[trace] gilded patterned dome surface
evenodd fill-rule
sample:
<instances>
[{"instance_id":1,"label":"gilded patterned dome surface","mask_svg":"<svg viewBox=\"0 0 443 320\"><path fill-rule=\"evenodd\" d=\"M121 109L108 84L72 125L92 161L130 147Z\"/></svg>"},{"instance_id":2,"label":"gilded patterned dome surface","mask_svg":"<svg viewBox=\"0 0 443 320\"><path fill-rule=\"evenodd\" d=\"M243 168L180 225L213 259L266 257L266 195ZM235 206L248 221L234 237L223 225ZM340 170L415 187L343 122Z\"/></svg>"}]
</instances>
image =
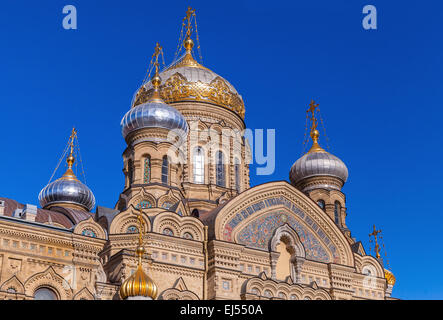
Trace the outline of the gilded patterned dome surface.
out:
<instances>
[{"instance_id":1,"label":"gilded patterned dome surface","mask_svg":"<svg viewBox=\"0 0 443 320\"><path fill-rule=\"evenodd\" d=\"M89 211L93 209L95 205L95 199L94 195L90 189L76 178L75 177L69 168L66 174L59 179L49 184L42 189L39 194L39 202L42 208L45 208L51 205L60 204L70 204L77 205Z\"/></svg>"},{"instance_id":2,"label":"gilded patterned dome surface","mask_svg":"<svg viewBox=\"0 0 443 320\"><path fill-rule=\"evenodd\" d=\"M126 138L128 134L137 130L144 128L162 128L170 130L174 130L179 134L186 137L188 130L188 125L183 115L176 109L160 101L149 101L133 107L125 114L121 121L121 129L123 137Z\"/></svg>"},{"instance_id":3,"label":"gilded patterned dome surface","mask_svg":"<svg viewBox=\"0 0 443 320\"><path fill-rule=\"evenodd\" d=\"M163 82L160 88L160 93L161 97L165 102L170 103L185 101L191 101L206 102L224 107L234 112L244 119L245 109L242 97L228 81L195 61L189 50L188 52L175 63L159 74ZM152 94L153 90L153 86L151 82L146 82L136 93L133 100L133 106L138 105L147 101Z\"/></svg>"},{"instance_id":4,"label":"gilded patterned dome surface","mask_svg":"<svg viewBox=\"0 0 443 320\"><path fill-rule=\"evenodd\" d=\"M296 161L293 165L290 171L290 179L293 184L307 178L321 176L329 176L338 178L345 183L348 176L348 170L345 164L337 157L325 151L319 151L317 152L309 152ZM337 189L335 186L331 185L330 188Z\"/></svg>"},{"instance_id":5,"label":"gilded patterned dome surface","mask_svg":"<svg viewBox=\"0 0 443 320\"><path fill-rule=\"evenodd\" d=\"M388 284L390 285L394 285L396 281L396 279L393 273L390 271L386 269L384 269L385 274L385 278L386 278Z\"/></svg>"},{"instance_id":6,"label":"gilded patterned dome surface","mask_svg":"<svg viewBox=\"0 0 443 320\"><path fill-rule=\"evenodd\" d=\"M126 299L130 297L148 297L155 300L158 294L158 289L156 285L150 277L146 275L139 263L135 272L127 279L123 282L120 288L120 295L122 299Z\"/></svg>"}]
</instances>

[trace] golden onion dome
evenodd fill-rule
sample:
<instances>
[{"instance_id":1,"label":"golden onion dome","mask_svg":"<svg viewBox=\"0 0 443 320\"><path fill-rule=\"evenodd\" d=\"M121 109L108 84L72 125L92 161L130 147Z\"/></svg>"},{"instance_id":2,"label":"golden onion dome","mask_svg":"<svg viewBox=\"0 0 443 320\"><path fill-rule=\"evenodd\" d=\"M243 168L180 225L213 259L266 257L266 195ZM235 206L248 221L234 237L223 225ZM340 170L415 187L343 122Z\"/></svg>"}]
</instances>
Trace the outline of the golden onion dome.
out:
<instances>
[{"instance_id":1,"label":"golden onion dome","mask_svg":"<svg viewBox=\"0 0 443 320\"><path fill-rule=\"evenodd\" d=\"M386 269L384 269L385 274L385 278L386 278L388 284L390 285L394 285L396 281L396 279L393 273L390 271Z\"/></svg>"},{"instance_id":2,"label":"golden onion dome","mask_svg":"<svg viewBox=\"0 0 443 320\"><path fill-rule=\"evenodd\" d=\"M142 255L145 251L143 247L139 246L136 250L136 254L139 256L139 260L136 271L127 279L123 282L120 288L120 295L122 299L126 299L130 297L147 297L155 300L158 294L158 289L156 285L152 279L143 271L141 260Z\"/></svg>"},{"instance_id":3,"label":"golden onion dome","mask_svg":"<svg viewBox=\"0 0 443 320\"><path fill-rule=\"evenodd\" d=\"M228 81L197 62L192 55L192 49L194 44L192 39L187 38L183 44L187 52L174 63L159 74L163 82L160 88L160 94L162 99L167 103L183 102L183 101L206 102L223 107L232 111L244 119L245 111L244 103L242 97ZM147 101L153 93L154 89L151 82L146 82L139 88L134 97L132 106L134 107Z\"/></svg>"}]
</instances>

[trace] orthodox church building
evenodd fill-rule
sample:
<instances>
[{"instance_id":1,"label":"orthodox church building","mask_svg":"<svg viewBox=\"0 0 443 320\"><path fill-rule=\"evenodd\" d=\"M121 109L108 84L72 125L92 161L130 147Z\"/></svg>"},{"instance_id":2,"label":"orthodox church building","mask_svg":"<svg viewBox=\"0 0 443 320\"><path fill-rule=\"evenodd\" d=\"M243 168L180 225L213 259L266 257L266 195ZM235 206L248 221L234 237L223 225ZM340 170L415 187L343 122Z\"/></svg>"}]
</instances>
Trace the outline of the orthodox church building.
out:
<instances>
[{"instance_id":1,"label":"orthodox church building","mask_svg":"<svg viewBox=\"0 0 443 320\"><path fill-rule=\"evenodd\" d=\"M160 70L158 61L163 49L157 44L151 65L151 73L134 95L131 110L122 111L121 131L127 145L123 153L123 168L122 193L116 196L116 205L112 208L96 205L94 194L74 173L76 140L77 132L73 130L65 155L67 168L63 175L43 188L38 196L40 207L0 196L0 299L68 299L107 300L134 299L151 300L160 299L205 300L218 299L295 300L366 299L389 300L395 281L394 275L384 267L376 244L376 257L367 254L361 243L353 238L347 224L346 198L342 190L348 176L348 170L342 160L326 151L319 145L318 106L313 101L308 108L312 145L307 153L295 162L289 172L289 181L274 181L251 187L249 179L250 148L247 140L240 135L245 129L245 107L242 97L228 81L195 60L194 40L198 38L195 21L195 11L188 9L180 38L184 53L170 65Z\"/></svg>"}]
</instances>

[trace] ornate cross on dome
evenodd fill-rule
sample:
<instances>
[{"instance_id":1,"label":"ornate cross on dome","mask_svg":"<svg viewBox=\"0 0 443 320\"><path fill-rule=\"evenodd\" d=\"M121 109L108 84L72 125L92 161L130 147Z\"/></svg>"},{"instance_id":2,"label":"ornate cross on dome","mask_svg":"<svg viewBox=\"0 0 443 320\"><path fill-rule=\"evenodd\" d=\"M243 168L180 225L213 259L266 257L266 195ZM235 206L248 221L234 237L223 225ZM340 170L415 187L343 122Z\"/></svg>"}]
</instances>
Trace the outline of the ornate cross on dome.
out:
<instances>
[{"instance_id":1,"label":"ornate cross on dome","mask_svg":"<svg viewBox=\"0 0 443 320\"><path fill-rule=\"evenodd\" d=\"M308 152L308 153L315 152L324 152L324 151L320 146L318 143L319 135L319 133L317 129L318 121L315 114L318 110L318 108L319 104L315 104L315 100L311 100L311 102L307 111L307 118L309 117L309 113L311 113L311 118L310 116L311 124L311 130L310 135L313 141L313 144L311 148ZM306 122L306 131L308 127Z\"/></svg>"},{"instance_id":2,"label":"ornate cross on dome","mask_svg":"<svg viewBox=\"0 0 443 320\"><path fill-rule=\"evenodd\" d=\"M315 104L315 101L313 100L312 99L310 105L309 103L309 108L307 111L307 113L311 112L311 132L317 128L318 122L315 116L315 113L318 109L319 104Z\"/></svg>"},{"instance_id":3,"label":"ornate cross on dome","mask_svg":"<svg viewBox=\"0 0 443 320\"><path fill-rule=\"evenodd\" d=\"M76 127L74 127L69 138L68 146L70 147L70 152L66 159L67 164L68 166L67 170L61 178L73 180L77 180L72 170L74 162L75 162L74 151L74 145L75 139L77 136L77 132L75 128Z\"/></svg>"},{"instance_id":4,"label":"ornate cross on dome","mask_svg":"<svg viewBox=\"0 0 443 320\"><path fill-rule=\"evenodd\" d=\"M70 149L70 156L72 156L73 152L74 144L74 140L77 134L75 127L73 127L69 140L68 145L69 143Z\"/></svg>"},{"instance_id":5,"label":"ornate cross on dome","mask_svg":"<svg viewBox=\"0 0 443 320\"><path fill-rule=\"evenodd\" d=\"M152 57L153 64L155 68L155 75L158 75L159 71L159 63L158 61L160 53L162 56L163 54L162 47L160 46L158 42L156 44L155 50Z\"/></svg>"},{"instance_id":6,"label":"ornate cross on dome","mask_svg":"<svg viewBox=\"0 0 443 320\"><path fill-rule=\"evenodd\" d=\"M186 13L186 15L183 20L183 26L187 27L186 28L186 39L189 39L192 33L192 29L191 20L193 15L195 15L195 8L194 10L190 7L188 7L188 9ZM186 23L187 20L187 25Z\"/></svg>"},{"instance_id":7,"label":"ornate cross on dome","mask_svg":"<svg viewBox=\"0 0 443 320\"><path fill-rule=\"evenodd\" d=\"M373 236L374 238L375 244L375 248L376 258L379 259L380 259L380 247L378 243L378 235L382 232L381 228L380 230L376 230L375 224L373 227L373 232L369 234L369 237Z\"/></svg>"}]
</instances>

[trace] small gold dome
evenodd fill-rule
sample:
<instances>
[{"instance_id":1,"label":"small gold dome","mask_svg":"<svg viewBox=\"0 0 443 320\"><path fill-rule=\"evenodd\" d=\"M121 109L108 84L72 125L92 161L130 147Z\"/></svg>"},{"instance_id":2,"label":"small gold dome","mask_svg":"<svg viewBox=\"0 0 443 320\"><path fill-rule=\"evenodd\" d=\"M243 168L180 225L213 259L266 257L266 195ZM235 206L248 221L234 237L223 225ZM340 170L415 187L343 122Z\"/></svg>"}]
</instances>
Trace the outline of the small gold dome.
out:
<instances>
[{"instance_id":1,"label":"small gold dome","mask_svg":"<svg viewBox=\"0 0 443 320\"><path fill-rule=\"evenodd\" d=\"M129 278L125 280L121 286L120 291L120 295L123 300L129 297L142 296L151 298L155 300L158 294L158 289L156 285L150 277L146 275L146 274L143 270L141 265L139 264L136 270Z\"/></svg>"},{"instance_id":2,"label":"small gold dome","mask_svg":"<svg viewBox=\"0 0 443 320\"><path fill-rule=\"evenodd\" d=\"M126 299L130 297L147 297L153 300L157 298L158 293L158 289L156 285L152 279L143 271L142 264L142 257L145 252L145 248L143 246L143 238L142 240L143 226L144 222L143 221L142 214L141 212L137 219L139 220L139 241L135 251L136 255L138 258L137 268L135 272L127 279L123 282L120 288L120 295L122 299Z\"/></svg>"},{"instance_id":3,"label":"small gold dome","mask_svg":"<svg viewBox=\"0 0 443 320\"><path fill-rule=\"evenodd\" d=\"M387 281L388 284L390 285L394 285L396 281L396 279L393 273L390 271L386 269L384 271L385 273L385 277Z\"/></svg>"}]
</instances>

